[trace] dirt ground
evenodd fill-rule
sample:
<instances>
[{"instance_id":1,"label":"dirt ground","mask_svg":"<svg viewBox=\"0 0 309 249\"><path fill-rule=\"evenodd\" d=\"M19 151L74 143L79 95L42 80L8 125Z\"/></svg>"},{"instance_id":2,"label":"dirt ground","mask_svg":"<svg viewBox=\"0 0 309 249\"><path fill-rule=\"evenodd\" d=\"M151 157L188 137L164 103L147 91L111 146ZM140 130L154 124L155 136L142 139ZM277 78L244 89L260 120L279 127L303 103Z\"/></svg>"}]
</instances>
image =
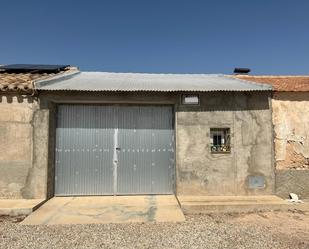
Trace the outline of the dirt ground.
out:
<instances>
[{"instance_id":1,"label":"dirt ground","mask_svg":"<svg viewBox=\"0 0 309 249\"><path fill-rule=\"evenodd\" d=\"M263 249L267 248L276 249L309 249L309 213L295 210L290 210L283 212L264 212L244 214L222 214L200 215L188 215L185 222L173 223L156 223L152 222L142 223L112 224L68 225L50 225L30 226L20 225L19 222L25 217L0 217L0 249L13 248L67 248L135 248L212 248L238 248Z\"/></svg>"},{"instance_id":2,"label":"dirt ground","mask_svg":"<svg viewBox=\"0 0 309 249\"><path fill-rule=\"evenodd\" d=\"M278 211L270 212L262 212L246 214L231 214L229 218L225 220L232 224L249 226L258 226L263 227L269 229L269 234L275 238L288 246L292 248L304 248L309 249L309 212L304 212L296 209L283 212Z\"/></svg>"}]
</instances>

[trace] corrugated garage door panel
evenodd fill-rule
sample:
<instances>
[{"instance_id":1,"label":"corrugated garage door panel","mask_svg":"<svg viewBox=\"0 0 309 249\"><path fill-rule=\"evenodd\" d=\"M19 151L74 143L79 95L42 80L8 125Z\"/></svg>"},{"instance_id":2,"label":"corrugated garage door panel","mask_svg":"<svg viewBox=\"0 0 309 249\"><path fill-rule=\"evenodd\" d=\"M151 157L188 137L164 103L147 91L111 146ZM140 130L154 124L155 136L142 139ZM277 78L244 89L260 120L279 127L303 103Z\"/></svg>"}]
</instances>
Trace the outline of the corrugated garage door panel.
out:
<instances>
[{"instance_id":1,"label":"corrugated garage door panel","mask_svg":"<svg viewBox=\"0 0 309 249\"><path fill-rule=\"evenodd\" d=\"M174 155L172 107L158 107L140 106L136 107L124 106L119 107L119 134L118 138L121 151L119 154L117 191L121 194L140 193L173 193L173 167Z\"/></svg>"},{"instance_id":2,"label":"corrugated garage door panel","mask_svg":"<svg viewBox=\"0 0 309 249\"><path fill-rule=\"evenodd\" d=\"M174 140L172 106L145 106L101 105L60 105L58 109L58 117L56 135L56 162L55 195L98 195L121 194L173 193L174 163Z\"/></svg>"}]
</instances>

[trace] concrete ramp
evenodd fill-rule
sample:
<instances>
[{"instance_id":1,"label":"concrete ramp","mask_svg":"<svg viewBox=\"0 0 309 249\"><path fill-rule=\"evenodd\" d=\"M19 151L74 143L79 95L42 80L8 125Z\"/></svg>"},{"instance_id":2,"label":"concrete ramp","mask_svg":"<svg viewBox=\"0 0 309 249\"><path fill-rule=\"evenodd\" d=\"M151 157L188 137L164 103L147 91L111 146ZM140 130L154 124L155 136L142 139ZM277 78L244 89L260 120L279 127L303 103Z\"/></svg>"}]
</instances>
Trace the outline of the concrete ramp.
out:
<instances>
[{"instance_id":1,"label":"concrete ramp","mask_svg":"<svg viewBox=\"0 0 309 249\"><path fill-rule=\"evenodd\" d=\"M49 200L37 210L26 218L21 224L28 225L37 225L70 224L81 224L104 223L117 223L140 222L180 222L185 220L185 218L174 195L151 195L149 196L101 196L79 197L55 197Z\"/></svg>"}]
</instances>

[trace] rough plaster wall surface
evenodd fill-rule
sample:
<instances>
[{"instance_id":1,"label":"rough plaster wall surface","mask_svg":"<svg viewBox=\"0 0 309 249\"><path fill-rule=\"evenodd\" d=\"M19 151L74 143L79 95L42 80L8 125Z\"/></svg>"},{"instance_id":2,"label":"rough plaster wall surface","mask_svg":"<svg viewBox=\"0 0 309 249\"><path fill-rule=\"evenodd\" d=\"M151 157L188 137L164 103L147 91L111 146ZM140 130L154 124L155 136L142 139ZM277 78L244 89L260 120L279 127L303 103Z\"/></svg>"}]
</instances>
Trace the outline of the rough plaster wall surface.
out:
<instances>
[{"instance_id":1,"label":"rough plaster wall surface","mask_svg":"<svg viewBox=\"0 0 309 249\"><path fill-rule=\"evenodd\" d=\"M22 194L22 190L26 183L27 174L32 162L32 134L33 130L32 126L33 110L37 108L37 104L33 102L30 98L20 96L2 95L0 97L0 152L0 198L23 198Z\"/></svg>"},{"instance_id":2,"label":"rough plaster wall surface","mask_svg":"<svg viewBox=\"0 0 309 249\"><path fill-rule=\"evenodd\" d=\"M300 199L309 199L309 170L303 170L285 169L283 170L277 170L276 173L276 194L281 197L285 199L289 199L289 195L290 193L294 193L298 195Z\"/></svg>"},{"instance_id":3,"label":"rough plaster wall surface","mask_svg":"<svg viewBox=\"0 0 309 249\"><path fill-rule=\"evenodd\" d=\"M32 142L33 140L32 162L31 166L28 171L25 186L22 190L22 197L31 199L34 198L38 198L42 199L47 197L47 183L48 161L49 156L48 154L49 114L49 109L37 109L33 114L32 124L34 128L33 131Z\"/></svg>"},{"instance_id":4,"label":"rough plaster wall surface","mask_svg":"<svg viewBox=\"0 0 309 249\"><path fill-rule=\"evenodd\" d=\"M274 94L272 102L273 110L273 119L275 135L275 147L276 167L278 170L285 169L309 169L309 93L305 92L279 92Z\"/></svg>"},{"instance_id":5,"label":"rough plaster wall surface","mask_svg":"<svg viewBox=\"0 0 309 249\"><path fill-rule=\"evenodd\" d=\"M271 114L267 94L247 94L239 93L235 94L219 93L202 94L200 107L191 107L179 106L176 114L177 134L177 194L182 195L249 195L270 194L274 194L274 167L272 161L272 133ZM230 154L212 154L210 151L210 128L231 128L231 145L232 149ZM247 184L250 176L262 176L265 181L264 187L260 188L253 188Z\"/></svg>"}]
</instances>

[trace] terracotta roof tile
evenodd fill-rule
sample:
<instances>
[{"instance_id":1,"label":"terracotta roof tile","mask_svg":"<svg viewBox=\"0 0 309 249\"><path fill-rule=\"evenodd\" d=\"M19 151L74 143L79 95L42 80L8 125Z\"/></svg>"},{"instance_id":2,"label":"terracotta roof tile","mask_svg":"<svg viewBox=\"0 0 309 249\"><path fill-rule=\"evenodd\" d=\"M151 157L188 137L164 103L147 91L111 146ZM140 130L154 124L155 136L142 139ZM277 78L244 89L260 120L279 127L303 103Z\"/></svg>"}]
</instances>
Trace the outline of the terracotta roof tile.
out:
<instances>
[{"instance_id":1,"label":"terracotta roof tile","mask_svg":"<svg viewBox=\"0 0 309 249\"><path fill-rule=\"evenodd\" d=\"M10 73L2 71L0 71L0 93L3 92L22 92L26 93L28 92L32 92L34 87L33 82L37 80L42 80L54 77L55 76L65 75L65 74L77 71L79 70L75 67L68 67L66 70L55 73L41 73L37 72L33 73Z\"/></svg>"},{"instance_id":2,"label":"terracotta roof tile","mask_svg":"<svg viewBox=\"0 0 309 249\"><path fill-rule=\"evenodd\" d=\"M274 91L291 91L296 92L294 91L301 92L309 92L309 76L266 76L242 75L235 75L231 77L234 77L240 79L241 79L258 83L262 83L269 84L273 86Z\"/></svg>"}]
</instances>

